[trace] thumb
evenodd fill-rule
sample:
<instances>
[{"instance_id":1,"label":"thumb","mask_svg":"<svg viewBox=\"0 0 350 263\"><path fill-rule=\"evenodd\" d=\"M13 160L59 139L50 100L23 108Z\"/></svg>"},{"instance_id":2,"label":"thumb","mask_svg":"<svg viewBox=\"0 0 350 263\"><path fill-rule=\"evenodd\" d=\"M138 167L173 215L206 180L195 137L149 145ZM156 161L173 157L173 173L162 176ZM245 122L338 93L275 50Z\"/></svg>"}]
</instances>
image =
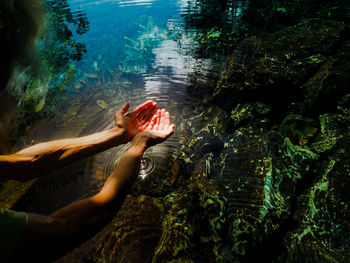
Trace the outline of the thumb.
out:
<instances>
[{"instance_id":1,"label":"thumb","mask_svg":"<svg viewBox=\"0 0 350 263\"><path fill-rule=\"evenodd\" d=\"M122 114L123 116L128 110L130 105L128 104L130 103L127 103L119 109L118 113Z\"/></svg>"},{"instance_id":2,"label":"thumb","mask_svg":"<svg viewBox=\"0 0 350 263\"><path fill-rule=\"evenodd\" d=\"M128 111L129 107L129 103L127 103L121 107L118 112L116 112L114 116L116 124L121 121L124 116L124 114Z\"/></svg>"}]
</instances>

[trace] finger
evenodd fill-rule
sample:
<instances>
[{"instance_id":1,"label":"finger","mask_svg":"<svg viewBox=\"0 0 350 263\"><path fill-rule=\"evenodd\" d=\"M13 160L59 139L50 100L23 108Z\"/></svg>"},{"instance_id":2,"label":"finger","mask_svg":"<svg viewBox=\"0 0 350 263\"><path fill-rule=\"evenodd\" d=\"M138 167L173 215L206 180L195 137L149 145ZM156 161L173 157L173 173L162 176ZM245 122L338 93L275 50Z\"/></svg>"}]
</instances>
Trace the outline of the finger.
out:
<instances>
[{"instance_id":1,"label":"finger","mask_svg":"<svg viewBox=\"0 0 350 263\"><path fill-rule=\"evenodd\" d=\"M157 121L155 125L157 127L154 129L158 130L159 128L161 117L161 110L158 110L157 115Z\"/></svg>"},{"instance_id":2,"label":"finger","mask_svg":"<svg viewBox=\"0 0 350 263\"><path fill-rule=\"evenodd\" d=\"M157 115L156 116L157 109L154 109L147 117L147 119L143 125L142 128L142 130L144 130L148 128L152 129L156 121Z\"/></svg>"},{"instance_id":3,"label":"finger","mask_svg":"<svg viewBox=\"0 0 350 263\"><path fill-rule=\"evenodd\" d=\"M155 104L151 104L150 106L146 108L138 114L137 118L141 125L144 125L153 115L158 109L156 108Z\"/></svg>"},{"instance_id":4,"label":"finger","mask_svg":"<svg viewBox=\"0 0 350 263\"><path fill-rule=\"evenodd\" d=\"M151 130L155 127L154 126L157 122L158 114L154 113L156 114L153 114L152 119L143 126L147 127L145 129Z\"/></svg>"},{"instance_id":5,"label":"finger","mask_svg":"<svg viewBox=\"0 0 350 263\"><path fill-rule=\"evenodd\" d=\"M175 125L173 124L169 126L167 130L168 134L168 136L172 134L174 131Z\"/></svg>"},{"instance_id":6,"label":"finger","mask_svg":"<svg viewBox=\"0 0 350 263\"><path fill-rule=\"evenodd\" d=\"M136 118L137 118L140 123L148 112L146 108L145 110L141 111L137 116Z\"/></svg>"},{"instance_id":7,"label":"finger","mask_svg":"<svg viewBox=\"0 0 350 263\"><path fill-rule=\"evenodd\" d=\"M159 127L159 130L163 130L165 125L165 109L162 109L161 111L161 115Z\"/></svg>"},{"instance_id":8,"label":"finger","mask_svg":"<svg viewBox=\"0 0 350 263\"><path fill-rule=\"evenodd\" d=\"M136 115L140 113L140 112L144 110L148 107L153 106L154 104L152 100L149 100L140 105L136 107L133 111Z\"/></svg>"},{"instance_id":9,"label":"finger","mask_svg":"<svg viewBox=\"0 0 350 263\"><path fill-rule=\"evenodd\" d=\"M153 117L155 113L156 113L158 109L156 108L155 108L145 116L144 117L142 121L141 122L142 126L143 125L147 123L149 123L149 122Z\"/></svg>"},{"instance_id":10,"label":"finger","mask_svg":"<svg viewBox=\"0 0 350 263\"><path fill-rule=\"evenodd\" d=\"M123 117L125 113L129 108L129 103L127 103L124 105L115 113L114 118L116 123L118 123Z\"/></svg>"},{"instance_id":11,"label":"finger","mask_svg":"<svg viewBox=\"0 0 350 263\"><path fill-rule=\"evenodd\" d=\"M165 123L166 125L170 125L171 121L170 123L170 117L169 112L166 112L165 115Z\"/></svg>"},{"instance_id":12,"label":"finger","mask_svg":"<svg viewBox=\"0 0 350 263\"><path fill-rule=\"evenodd\" d=\"M154 114L155 113L156 113L158 109L156 108L149 108L151 109L147 109L141 113L140 114L138 118L139 122L140 120L141 125L145 124L147 122L151 119Z\"/></svg>"},{"instance_id":13,"label":"finger","mask_svg":"<svg viewBox=\"0 0 350 263\"><path fill-rule=\"evenodd\" d=\"M130 105L128 104L130 103L127 103L121 107L118 112L119 113L123 115L128 111Z\"/></svg>"}]
</instances>

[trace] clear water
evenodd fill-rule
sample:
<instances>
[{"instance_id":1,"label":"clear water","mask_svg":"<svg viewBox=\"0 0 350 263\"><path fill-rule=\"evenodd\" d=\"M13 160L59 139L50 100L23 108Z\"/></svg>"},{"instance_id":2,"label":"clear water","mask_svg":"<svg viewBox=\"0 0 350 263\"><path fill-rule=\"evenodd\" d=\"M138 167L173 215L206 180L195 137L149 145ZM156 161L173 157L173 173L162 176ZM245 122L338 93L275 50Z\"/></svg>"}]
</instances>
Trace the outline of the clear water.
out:
<instances>
[{"instance_id":1,"label":"clear water","mask_svg":"<svg viewBox=\"0 0 350 263\"><path fill-rule=\"evenodd\" d=\"M15 107L24 108L22 134L12 134L15 139L23 135L13 151L39 142L88 135L114 126L114 113L128 101L132 108L148 99L156 101L159 107L169 110L177 129L169 140L148 150L143 157L139 177L115 220L96 236L78 248L78 253L101 257L133 257L132 263L145 261L145 253L156 262L171 260L204 262L347 262L350 227L347 223L350 216L348 190L350 186L349 143L350 95L348 91L350 46L349 33L349 4L339 0L330 1L322 0L291 1L145 0L47 0L48 5L55 10L47 31L39 42L41 61L16 72L12 89L20 94L18 100L4 102L0 92L0 104L10 104L9 110L0 116L0 152L10 152L2 135L3 118L9 125L16 114ZM12 208L23 211L47 214L71 202L96 194L129 146L125 144L87 158L37 180ZM0 182L1 192L0 201L6 200L15 186ZM7 27L0 16L0 32ZM23 52L24 58L30 60L32 52ZM71 259L75 257L74 252L65 256ZM125 225L136 227L124 230ZM144 250L142 242L150 247Z\"/></svg>"},{"instance_id":2,"label":"clear water","mask_svg":"<svg viewBox=\"0 0 350 263\"><path fill-rule=\"evenodd\" d=\"M195 105L201 104L205 91L202 87L201 94L193 93L190 79L193 74L205 74L209 68L212 76L216 76L220 70L215 68L215 63L209 59L197 59L192 56L196 44L192 37L196 29L183 30L185 26L183 16L188 10L188 2L183 0L127 1L106 1L70 0L65 8L75 19L82 18L89 23L83 34L77 34L71 24L75 40L86 45L87 51L79 62L74 62L76 69L75 81L56 108L57 112L51 119L42 121L30 130L24 145L56 139L83 136L107 129L114 125L113 115L127 101L133 107L149 99L156 101L159 108L165 108L169 111L176 126L175 134L164 143L151 148L144 154L139 179L135 186L136 190L154 193L152 189L169 175L169 170L176 159L184 137L187 132L188 120L198 114L193 111ZM106 179L129 145L122 145L53 173L39 180L23 200L17 205L18 209L23 209L27 211L47 214L68 203L96 192Z\"/></svg>"}]
</instances>

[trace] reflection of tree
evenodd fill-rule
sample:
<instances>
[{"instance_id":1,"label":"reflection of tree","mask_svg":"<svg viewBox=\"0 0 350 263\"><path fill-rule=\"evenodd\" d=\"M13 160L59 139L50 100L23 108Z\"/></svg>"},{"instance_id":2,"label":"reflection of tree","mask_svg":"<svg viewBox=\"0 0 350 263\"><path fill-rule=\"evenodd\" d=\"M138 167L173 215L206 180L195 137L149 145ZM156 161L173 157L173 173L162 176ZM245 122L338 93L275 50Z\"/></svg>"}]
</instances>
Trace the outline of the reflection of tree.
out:
<instances>
[{"instance_id":1,"label":"reflection of tree","mask_svg":"<svg viewBox=\"0 0 350 263\"><path fill-rule=\"evenodd\" d=\"M0 3L0 75L0 90L6 87L8 93L17 100L18 110L18 123L16 129L22 134L26 132L24 128L39 118L38 111L42 117L52 113L56 102L73 82L75 77L75 66L73 62L80 59L86 51L85 45L73 39L72 28L78 34L84 34L88 29L89 23L85 13L80 11L72 13L66 0L48 0L45 5L44 0L5 0ZM15 140L17 136L14 130L13 135Z\"/></svg>"},{"instance_id":2,"label":"reflection of tree","mask_svg":"<svg viewBox=\"0 0 350 263\"><path fill-rule=\"evenodd\" d=\"M10 0L2 0L0 3L0 80L0 90L4 89L8 83L17 64L21 64L23 67L27 67L31 60L36 40L40 34L41 26L44 22L43 15L44 10L42 2L33 0L32 1Z\"/></svg>"},{"instance_id":3,"label":"reflection of tree","mask_svg":"<svg viewBox=\"0 0 350 263\"><path fill-rule=\"evenodd\" d=\"M238 18L245 1L239 1L225 0L221 1L211 0L195 0L191 1L188 1L188 6L184 15L185 25L185 30L191 34L194 34L195 39L199 45L196 51L198 57L209 57L213 54L228 54L230 49L235 45L237 37L236 26Z\"/></svg>"},{"instance_id":4,"label":"reflection of tree","mask_svg":"<svg viewBox=\"0 0 350 263\"><path fill-rule=\"evenodd\" d=\"M58 71L61 68L72 60L79 60L86 51L85 44L80 43L73 39L73 35L69 27L69 26L73 25L77 34L84 34L89 28L89 23L85 13L79 11L72 13L66 0L48 0L47 2L50 12L50 17L49 36L55 41L50 43L51 47L45 49L46 52L51 53L51 56L46 56L47 59L50 59L50 63L55 66Z\"/></svg>"},{"instance_id":5,"label":"reflection of tree","mask_svg":"<svg viewBox=\"0 0 350 263\"><path fill-rule=\"evenodd\" d=\"M232 2L227 0L220 1L214 0L203 0L201 1L197 0L194 1L189 1L187 11L185 16L186 26L191 28L202 29L209 29L215 26L229 27L232 17L233 7L231 10Z\"/></svg>"},{"instance_id":6,"label":"reflection of tree","mask_svg":"<svg viewBox=\"0 0 350 263\"><path fill-rule=\"evenodd\" d=\"M335 0L331 1L327 0L272 0L274 1L266 0L251 0L242 19L252 30L272 32L280 29L286 26L290 26L298 23L310 18L314 18L316 17L326 19L331 19L349 24L350 20L349 13L350 4L349 0Z\"/></svg>"},{"instance_id":7,"label":"reflection of tree","mask_svg":"<svg viewBox=\"0 0 350 263\"><path fill-rule=\"evenodd\" d=\"M26 114L26 113L34 110L37 112L43 109L45 114L51 114L58 101L73 82L75 78L75 65L73 62L81 59L82 55L87 52L84 44L74 40L71 29L75 30L77 34L84 34L89 28L89 23L85 13L78 11L73 13L69 7L67 0L47 0L48 21L47 29L39 43L39 54L41 62L40 66L40 72L35 75L30 79L27 91L23 96L21 101L25 114L27 118L35 118L37 114Z\"/></svg>"},{"instance_id":8,"label":"reflection of tree","mask_svg":"<svg viewBox=\"0 0 350 263\"><path fill-rule=\"evenodd\" d=\"M350 0L336 0L332 1L326 0L291 0L224 0L220 1L214 0L189 0L186 12L184 13L185 27L186 32L193 37L198 44L195 54L200 57L212 57L216 55L230 54L241 40L252 35L279 30L284 27L293 25L302 22L307 19L317 17L325 19L331 19L349 24L350 22L349 10L350 6Z\"/></svg>"}]
</instances>

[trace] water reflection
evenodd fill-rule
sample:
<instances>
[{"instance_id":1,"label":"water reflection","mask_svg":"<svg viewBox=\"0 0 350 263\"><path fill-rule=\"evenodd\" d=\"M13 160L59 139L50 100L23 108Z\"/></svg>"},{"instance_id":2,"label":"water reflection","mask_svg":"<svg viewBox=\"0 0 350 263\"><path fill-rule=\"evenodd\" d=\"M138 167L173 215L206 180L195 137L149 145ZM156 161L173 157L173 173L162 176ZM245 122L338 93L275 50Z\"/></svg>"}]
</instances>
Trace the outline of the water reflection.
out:
<instances>
[{"instance_id":1,"label":"water reflection","mask_svg":"<svg viewBox=\"0 0 350 263\"><path fill-rule=\"evenodd\" d=\"M65 94L70 88L75 77L75 66L74 62L80 59L86 51L84 44L73 38L73 33L81 35L87 32L90 26L85 13L80 10L72 12L67 1L57 1L51 0L44 6L42 1L38 0L18 1L13 0L2 3L0 7L1 52L0 57L0 90L6 88L6 92L1 93L1 99L13 103L14 109L11 109L11 121L1 118L0 130L1 138L4 142L0 142L1 152L9 152L16 141L35 125L38 121L51 116L57 112L58 101L65 98ZM10 111L11 104L2 104L2 112ZM4 146L5 141L10 146Z\"/></svg>"},{"instance_id":2,"label":"water reflection","mask_svg":"<svg viewBox=\"0 0 350 263\"><path fill-rule=\"evenodd\" d=\"M153 0L121 0L119 1L118 2L119 6L121 7L134 6L138 5L139 6L144 6L146 7L152 4Z\"/></svg>"},{"instance_id":3,"label":"water reflection","mask_svg":"<svg viewBox=\"0 0 350 263\"><path fill-rule=\"evenodd\" d=\"M245 30L239 22L244 11L248 7L249 1L239 0L241 1L229 0L222 1L210 0L204 0L202 1L189 1L187 6L184 11L183 15L185 22L185 31L190 35L195 34L194 38L197 40L198 46L194 48L193 52L196 57L207 58L212 58L216 56L229 55L232 51L237 43L239 36L238 32Z\"/></svg>"},{"instance_id":4,"label":"water reflection","mask_svg":"<svg viewBox=\"0 0 350 263\"><path fill-rule=\"evenodd\" d=\"M190 51L195 43L192 39L182 33L183 21L181 14L187 5L185 1L101 1L97 2L72 0L58 4L52 0L53 8L62 9L61 21L71 22L78 27L71 36L71 39L85 44L87 52L76 65L76 84L68 91L70 103L65 100L60 104L61 114L54 116L44 124L32 129L28 136L27 143L35 143L55 139L88 135L114 126L113 115L128 100L132 107L148 99L152 99L158 102L159 107L168 109L172 116L172 120L178 127L171 139L150 149L145 153L139 178L132 191L159 197L169 191L169 186L164 188L164 182L170 179L170 169L177 157L183 135L182 130L186 122L183 116L183 109L192 105L195 96L188 97L189 75L200 69L210 68L212 64L207 60L193 58ZM50 176L39 188L45 185L55 185L56 189L50 187L51 194L62 201L50 207L51 211L75 199L98 190L127 149L129 145L123 145L97 155L91 159ZM45 212L47 204L40 208L40 203L33 206L28 206L26 211ZM68 178L70 187L63 187L54 183L61 176ZM177 37L181 37L181 46ZM194 112L185 117L190 118ZM86 30L79 30L80 26ZM38 190L38 195L43 192ZM64 31L69 27L63 27Z\"/></svg>"}]
</instances>

